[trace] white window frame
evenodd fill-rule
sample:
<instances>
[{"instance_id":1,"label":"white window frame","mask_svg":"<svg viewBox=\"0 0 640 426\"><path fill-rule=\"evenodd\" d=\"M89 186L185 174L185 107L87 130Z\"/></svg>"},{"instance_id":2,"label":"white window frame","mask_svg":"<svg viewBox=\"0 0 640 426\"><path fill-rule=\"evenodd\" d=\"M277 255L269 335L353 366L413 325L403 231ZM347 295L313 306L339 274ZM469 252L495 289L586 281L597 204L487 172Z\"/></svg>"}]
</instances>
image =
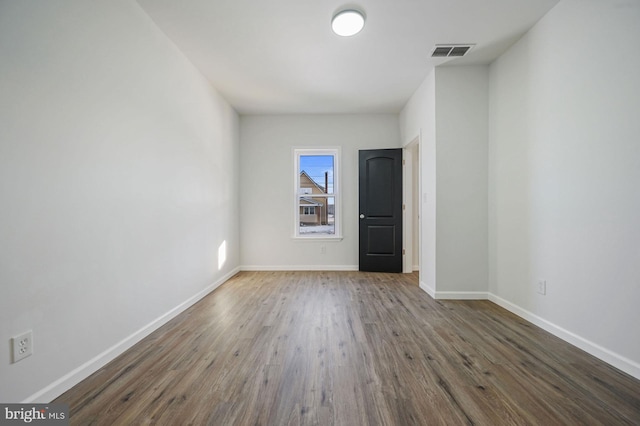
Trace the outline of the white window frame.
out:
<instances>
[{"instance_id":1,"label":"white window frame","mask_svg":"<svg viewBox=\"0 0 640 426\"><path fill-rule=\"evenodd\" d=\"M319 148L301 147L293 147L292 151L293 157L293 183L293 206L294 217L293 223L294 227L293 238L303 240L342 240L342 229L341 224L342 220L341 177L341 172L340 168L341 160L341 147L323 147ZM300 234L300 210L299 199L306 195L298 193L300 185L300 156L330 155L334 158L333 181L333 193L319 196L327 198L326 206L328 206L328 198L334 198L334 234L330 235L324 234L320 235L314 234ZM310 196L307 193L306 197Z\"/></svg>"}]
</instances>

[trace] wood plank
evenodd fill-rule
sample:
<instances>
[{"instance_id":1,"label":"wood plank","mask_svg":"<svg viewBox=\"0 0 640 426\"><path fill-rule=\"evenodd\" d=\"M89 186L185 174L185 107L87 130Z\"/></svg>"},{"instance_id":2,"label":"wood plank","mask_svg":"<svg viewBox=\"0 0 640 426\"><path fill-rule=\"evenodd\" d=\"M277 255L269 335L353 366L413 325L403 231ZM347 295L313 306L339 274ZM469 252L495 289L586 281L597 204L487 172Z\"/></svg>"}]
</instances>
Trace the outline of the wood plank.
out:
<instances>
[{"instance_id":1,"label":"wood plank","mask_svg":"<svg viewBox=\"0 0 640 426\"><path fill-rule=\"evenodd\" d=\"M476 425L549 424L640 424L640 382L488 301L435 301L418 288L418 275L350 272L243 272L54 401L70 404L71 424L116 424L351 425L472 424Z\"/></svg>"}]
</instances>

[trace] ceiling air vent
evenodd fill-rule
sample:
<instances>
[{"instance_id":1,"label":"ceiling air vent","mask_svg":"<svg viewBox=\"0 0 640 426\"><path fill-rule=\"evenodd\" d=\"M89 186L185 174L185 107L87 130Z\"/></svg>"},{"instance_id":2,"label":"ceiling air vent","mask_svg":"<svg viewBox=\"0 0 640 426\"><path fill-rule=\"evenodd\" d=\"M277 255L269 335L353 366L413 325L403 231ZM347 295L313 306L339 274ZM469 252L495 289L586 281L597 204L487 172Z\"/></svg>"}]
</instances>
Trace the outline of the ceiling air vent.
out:
<instances>
[{"instance_id":1,"label":"ceiling air vent","mask_svg":"<svg viewBox=\"0 0 640 426\"><path fill-rule=\"evenodd\" d=\"M431 54L431 57L462 57L475 45L469 44L464 45L460 44L453 44L449 45L436 45L434 49Z\"/></svg>"}]
</instances>

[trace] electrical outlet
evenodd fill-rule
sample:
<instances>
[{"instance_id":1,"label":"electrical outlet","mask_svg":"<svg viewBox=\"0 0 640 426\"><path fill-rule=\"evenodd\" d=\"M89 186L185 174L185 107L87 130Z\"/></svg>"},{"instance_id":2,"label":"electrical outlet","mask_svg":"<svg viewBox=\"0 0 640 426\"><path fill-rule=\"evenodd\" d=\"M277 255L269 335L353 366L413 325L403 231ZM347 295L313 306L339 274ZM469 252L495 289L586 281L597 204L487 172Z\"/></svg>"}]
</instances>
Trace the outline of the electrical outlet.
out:
<instances>
[{"instance_id":1,"label":"electrical outlet","mask_svg":"<svg viewBox=\"0 0 640 426\"><path fill-rule=\"evenodd\" d=\"M33 338L32 331L30 330L26 332L12 338L11 340L12 344L13 356L13 364L33 354Z\"/></svg>"},{"instance_id":2,"label":"electrical outlet","mask_svg":"<svg viewBox=\"0 0 640 426\"><path fill-rule=\"evenodd\" d=\"M546 282L545 280L542 280L538 281L538 287L537 292L542 295L546 295Z\"/></svg>"}]
</instances>

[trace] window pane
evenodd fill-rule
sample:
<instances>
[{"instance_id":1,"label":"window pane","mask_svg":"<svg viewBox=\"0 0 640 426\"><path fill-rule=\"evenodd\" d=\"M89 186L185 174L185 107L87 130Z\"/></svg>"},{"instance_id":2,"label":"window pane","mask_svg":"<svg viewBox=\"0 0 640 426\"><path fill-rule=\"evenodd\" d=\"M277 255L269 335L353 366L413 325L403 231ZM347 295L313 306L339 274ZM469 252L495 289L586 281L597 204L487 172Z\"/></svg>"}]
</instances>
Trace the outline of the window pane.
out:
<instances>
[{"instance_id":1,"label":"window pane","mask_svg":"<svg viewBox=\"0 0 640 426\"><path fill-rule=\"evenodd\" d=\"M336 216L340 202L339 163L340 148L319 148L311 147L309 148L294 148L294 178L296 182L296 191L294 200L295 208L294 218L295 237L310 238L318 237L323 238L332 238L341 237L341 218Z\"/></svg>"},{"instance_id":2,"label":"window pane","mask_svg":"<svg viewBox=\"0 0 640 426\"><path fill-rule=\"evenodd\" d=\"M334 155L300 155L299 160L299 168L298 172L300 176L298 192L299 195L330 194L334 193Z\"/></svg>"},{"instance_id":3,"label":"window pane","mask_svg":"<svg viewBox=\"0 0 640 426\"><path fill-rule=\"evenodd\" d=\"M299 235L335 235L335 197L318 196L320 197L299 197L300 214Z\"/></svg>"}]
</instances>

